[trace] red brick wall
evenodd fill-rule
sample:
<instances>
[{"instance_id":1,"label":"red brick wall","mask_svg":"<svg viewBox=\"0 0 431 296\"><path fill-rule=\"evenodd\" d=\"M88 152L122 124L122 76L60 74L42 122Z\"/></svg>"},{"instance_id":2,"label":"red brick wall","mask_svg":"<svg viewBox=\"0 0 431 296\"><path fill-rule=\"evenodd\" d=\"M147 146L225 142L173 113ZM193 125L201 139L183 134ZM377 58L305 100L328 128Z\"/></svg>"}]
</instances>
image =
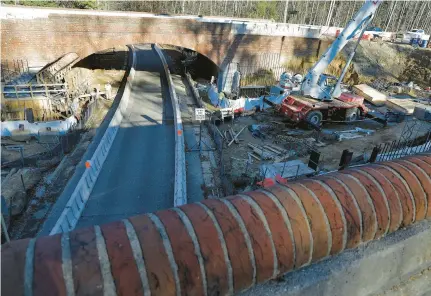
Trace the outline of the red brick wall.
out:
<instances>
[{"instance_id":1,"label":"red brick wall","mask_svg":"<svg viewBox=\"0 0 431 296\"><path fill-rule=\"evenodd\" d=\"M189 48L197 51L213 60L219 66L232 60L252 62L257 55L264 53L278 53L282 60L295 55L316 55L320 40L291 37L279 37L248 35L231 35L231 25L198 22L191 20L151 18L135 18L123 16L71 15L50 14L48 18L24 19L3 19L1 25L2 39L1 43L2 59L12 59L27 58L30 66L41 66L68 52L75 52L82 58L97 51L128 44L145 43L151 43L170 44Z\"/></svg>"},{"instance_id":2,"label":"red brick wall","mask_svg":"<svg viewBox=\"0 0 431 296\"><path fill-rule=\"evenodd\" d=\"M431 154L427 153L341 171L220 199L213 199L134 217L104 225L75 230L71 232L28 240L17 240L1 247L2 272L2 295L101 295L105 294L132 295L229 295L288 272L372 240L377 240L401 228L431 217Z\"/></svg>"}]
</instances>

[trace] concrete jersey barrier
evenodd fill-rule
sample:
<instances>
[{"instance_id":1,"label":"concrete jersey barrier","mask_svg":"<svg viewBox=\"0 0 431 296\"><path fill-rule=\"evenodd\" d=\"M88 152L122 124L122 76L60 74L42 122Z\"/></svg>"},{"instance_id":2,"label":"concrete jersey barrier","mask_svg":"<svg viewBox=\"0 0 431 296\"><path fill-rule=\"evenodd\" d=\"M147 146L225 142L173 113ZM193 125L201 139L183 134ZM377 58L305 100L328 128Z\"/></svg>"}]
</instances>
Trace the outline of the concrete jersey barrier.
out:
<instances>
[{"instance_id":1,"label":"concrete jersey barrier","mask_svg":"<svg viewBox=\"0 0 431 296\"><path fill-rule=\"evenodd\" d=\"M70 231L74 229L88 200L112 145L128 105L133 79L135 74L136 54L133 46L130 45L132 57L132 65L129 73L121 100L97 148L91 158L87 162L90 166L85 170L78 183L71 195L64 209L54 226L50 231L49 235Z\"/></svg>"},{"instance_id":2,"label":"concrete jersey barrier","mask_svg":"<svg viewBox=\"0 0 431 296\"><path fill-rule=\"evenodd\" d=\"M169 93L171 98L174 115L175 135L175 173L174 196L174 205L175 207L183 205L187 203L186 180L185 148L184 138L183 133L183 128L179 103L175 90L171 75L166 60L162 51L156 43L154 47L162 62L165 73L168 83Z\"/></svg>"},{"instance_id":3,"label":"concrete jersey barrier","mask_svg":"<svg viewBox=\"0 0 431 296\"><path fill-rule=\"evenodd\" d=\"M363 243L378 239L416 222L431 218L431 152L355 168L292 182L221 199L213 199L134 217L100 226L95 226L53 236L16 241L2 246L2 295L73 295L77 294L96 295L229 295L275 278L290 271L358 246ZM422 258L416 265L427 266L431 263L429 248L424 244Z\"/></svg>"}]
</instances>

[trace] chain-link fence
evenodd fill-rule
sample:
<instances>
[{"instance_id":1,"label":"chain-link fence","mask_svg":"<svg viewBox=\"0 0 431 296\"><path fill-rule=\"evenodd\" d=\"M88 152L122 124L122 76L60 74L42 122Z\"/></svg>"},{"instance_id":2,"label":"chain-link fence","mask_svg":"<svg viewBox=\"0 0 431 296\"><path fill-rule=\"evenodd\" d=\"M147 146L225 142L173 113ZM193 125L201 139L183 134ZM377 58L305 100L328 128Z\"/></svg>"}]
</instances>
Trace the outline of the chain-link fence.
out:
<instances>
[{"instance_id":1,"label":"chain-link fence","mask_svg":"<svg viewBox=\"0 0 431 296\"><path fill-rule=\"evenodd\" d=\"M278 81L281 74L286 71L286 68L282 66L268 67L256 66L240 65L238 69L241 74L241 81L240 85L243 86L253 85L266 86L274 85Z\"/></svg>"},{"instance_id":2,"label":"chain-link fence","mask_svg":"<svg viewBox=\"0 0 431 296\"><path fill-rule=\"evenodd\" d=\"M98 98L91 101L82 109L77 127L75 128L81 129L85 129L92 118L92 117L98 109L101 103L99 98Z\"/></svg>"},{"instance_id":3,"label":"chain-link fence","mask_svg":"<svg viewBox=\"0 0 431 296\"><path fill-rule=\"evenodd\" d=\"M245 86L240 88L239 96L241 97L245 97L254 98L259 97L263 95L268 95L270 90L270 88L266 86Z\"/></svg>"},{"instance_id":4,"label":"chain-link fence","mask_svg":"<svg viewBox=\"0 0 431 296\"><path fill-rule=\"evenodd\" d=\"M210 121L207 125L209 131L215 144L215 148L217 152L218 156L218 161L217 165L220 176L221 184L225 195L230 195L234 192L232 184L228 177L224 160L225 155L224 154L224 139L217 128L214 121Z\"/></svg>"},{"instance_id":5,"label":"chain-link fence","mask_svg":"<svg viewBox=\"0 0 431 296\"><path fill-rule=\"evenodd\" d=\"M87 130L87 124L92 118L95 112L98 108L99 102L96 100L88 104L86 108L83 109L77 125L72 126L66 133L60 134L56 131L51 131L49 128L45 131L39 131L37 135L35 136L36 144L42 146L41 149L35 149L43 152L27 155L26 156L25 145L15 145L5 146L5 149L10 150L22 151L20 159L3 163L2 162L2 167L9 167L32 166L38 167L41 166L45 166L49 160L53 160L53 164L57 158L62 159L65 154L71 153L79 142L83 133Z\"/></svg>"}]
</instances>

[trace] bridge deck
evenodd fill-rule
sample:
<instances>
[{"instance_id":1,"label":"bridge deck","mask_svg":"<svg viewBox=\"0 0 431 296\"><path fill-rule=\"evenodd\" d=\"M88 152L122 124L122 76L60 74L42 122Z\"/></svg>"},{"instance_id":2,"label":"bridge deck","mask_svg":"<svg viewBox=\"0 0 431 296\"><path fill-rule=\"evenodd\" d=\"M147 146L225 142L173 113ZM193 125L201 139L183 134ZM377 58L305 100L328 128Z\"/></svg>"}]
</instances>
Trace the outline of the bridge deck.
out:
<instances>
[{"instance_id":1,"label":"bridge deck","mask_svg":"<svg viewBox=\"0 0 431 296\"><path fill-rule=\"evenodd\" d=\"M86 206L78 223L77 228L118 220L132 215L155 211L173 206L174 164L174 138L173 113L170 101L166 78L159 58L149 45L137 46L137 67L129 104L126 113L114 142Z\"/></svg>"}]
</instances>

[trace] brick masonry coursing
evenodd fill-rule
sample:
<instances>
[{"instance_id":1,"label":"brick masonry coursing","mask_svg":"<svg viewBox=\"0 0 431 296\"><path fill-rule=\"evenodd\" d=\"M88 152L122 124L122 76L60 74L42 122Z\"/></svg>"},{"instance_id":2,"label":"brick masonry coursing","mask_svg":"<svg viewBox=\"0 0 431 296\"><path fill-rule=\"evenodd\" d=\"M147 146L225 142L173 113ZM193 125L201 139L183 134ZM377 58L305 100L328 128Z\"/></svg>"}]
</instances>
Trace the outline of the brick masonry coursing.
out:
<instances>
[{"instance_id":1,"label":"brick masonry coursing","mask_svg":"<svg viewBox=\"0 0 431 296\"><path fill-rule=\"evenodd\" d=\"M263 54L274 54L278 57L274 63L282 65L290 58L300 56L313 56L320 55L330 42L312 38L232 34L231 23L219 23L199 22L191 19L131 18L124 16L113 16L62 14L50 14L45 18L23 19L1 19L1 45L2 59L27 59L30 66L43 66L69 52L75 52L82 58L99 51L131 44L144 43L154 43L175 45L192 49L206 56L219 66L225 65L233 61L245 64L259 63ZM271 67L275 66L273 61Z\"/></svg>"},{"instance_id":2,"label":"brick masonry coursing","mask_svg":"<svg viewBox=\"0 0 431 296\"><path fill-rule=\"evenodd\" d=\"M431 154L415 155L392 161L364 166L290 183L221 199L213 199L131 218L100 226L96 226L48 237L15 241L2 246L1 254L2 264L2 295L45 295L53 292L58 295L115 293L119 295L218 295L231 294L276 277L286 272L300 267L368 241L377 239L412 223L431 218Z\"/></svg>"}]
</instances>

